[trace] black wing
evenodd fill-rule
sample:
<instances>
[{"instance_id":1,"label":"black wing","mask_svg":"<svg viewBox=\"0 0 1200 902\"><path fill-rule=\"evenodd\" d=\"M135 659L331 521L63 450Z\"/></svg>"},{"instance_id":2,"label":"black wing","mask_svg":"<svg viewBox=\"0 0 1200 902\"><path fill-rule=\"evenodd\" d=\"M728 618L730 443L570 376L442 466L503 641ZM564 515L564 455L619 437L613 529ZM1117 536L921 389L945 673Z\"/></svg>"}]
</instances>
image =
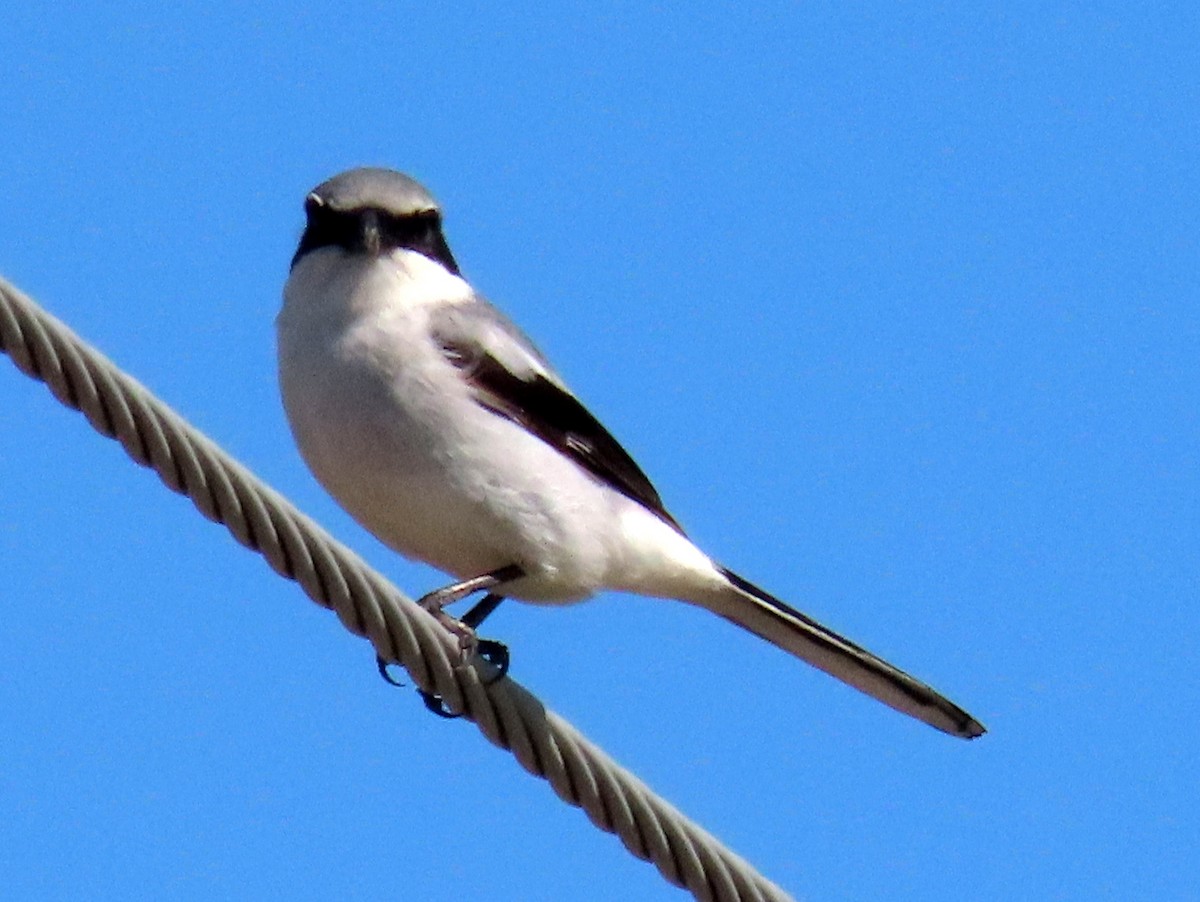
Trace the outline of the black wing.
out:
<instances>
[{"instance_id":1,"label":"black wing","mask_svg":"<svg viewBox=\"0 0 1200 902\"><path fill-rule=\"evenodd\" d=\"M476 390L476 400L484 407L516 423L580 465L598 479L637 502L682 533L682 529L665 508L659 494L637 464L603 426L556 378L539 352L505 317L485 302L479 301L449 309L435 324L433 334L448 359Z\"/></svg>"}]
</instances>

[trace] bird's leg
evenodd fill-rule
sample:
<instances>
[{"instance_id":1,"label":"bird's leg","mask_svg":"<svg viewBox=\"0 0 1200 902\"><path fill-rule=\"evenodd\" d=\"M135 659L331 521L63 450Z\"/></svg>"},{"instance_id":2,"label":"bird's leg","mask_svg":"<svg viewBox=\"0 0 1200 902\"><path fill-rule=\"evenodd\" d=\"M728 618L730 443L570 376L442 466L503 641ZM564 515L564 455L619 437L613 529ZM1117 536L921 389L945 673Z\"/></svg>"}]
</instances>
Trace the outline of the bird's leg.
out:
<instances>
[{"instance_id":1,"label":"bird's leg","mask_svg":"<svg viewBox=\"0 0 1200 902\"><path fill-rule=\"evenodd\" d=\"M494 668L493 673L485 678L484 682L488 685L501 679L507 674L510 662L509 650L503 643L493 640L476 638L474 628L493 611L503 601L503 596L490 593L462 617L461 626L469 630L474 653ZM427 709L441 717L451 719L461 716L449 710L445 705L441 697L433 693L417 690ZM392 680L385 674L385 679Z\"/></svg>"},{"instance_id":2,"label":"bird's leg","mask_svg":"<svg viewBox=\"0 0 1200 902\"><path fill-rule=\"evenodd\" d=\"M474 645L476 654L497 668L497 674L492 681L502 678L507 672L509 665L509 654L506 646L498 641L486 639L480 639L476 637ZM504 599L504 596L489 593L460 619L462 624L473 631L495 610Z\"/></svg>"},{"instance_id":3,"label":"bird's leg","mask_svg":"<svg viewBox=\"0 0 1200 902\"><path fill-rule=\"evenodd\" d=\"M489 593L460 619L462 623L474 629L478 627L499 605L504 596Z\"/></svg>"},{"instance_id":4,"label":"bird's leg","mask_svg":"<svg viewBox=\"0 0 1200 902\"><path fill-rule=\"evenodd\" d=\"M475 652L499 671L494 680L504 676L509 666L509 658L507 648L502 643L492 640L475 638ZM473 632L498 606L504 600L504 596L489 593L463 616L459 622L461 626ZM382 678L392 686L403 686L401 682L392 676L388 669L390 663L377 655L377 667Z\"/></svg>"},{"instance_id":5,"label":"bird's leg","mask_svg":"<svg viewBox=\"0 0 1200 902\"><path fill-rule=\"evenodd\" d=\"M506 646L494 640L478 639L474 631L499 605L504 596L490 592L459 620L446 612L444 608L478 591L491 589L523 577L524 571L517 565L508 565L470 579L459 582L427 594L418 600L419 605L438 619L441 624L458 638L464 662L476 653L498 671L488 679L489 683L502 678L507 672L509 665L509 654ZM447 710L438 696L421 691L420 695L430 710L444 717L457 717ZM400 685L387 670L388 662L377 656L377 666L382 677L392 685Z\"/></svg>"},{"instance_id":6,"label":"bird's leg","mask_svg":"<svg viewBox=\"0 0 1200 902\"><path fill-rule=\"evenodd\" d=\"M489 615L499 603L499 599L488 604L489 595L460 620L447 614L442 609L480 590L490 590L504 583L515 581L524 575L522 568L516 565L509 565L434 591L420 598L417 603L434 616L453 633L462 636L464 628L471 631Z\"/></svg>"},{"instance_id":7,"label":"bird's leg","mask_svg":"<svg viewBox=\"0 0 1200 902\"><path fill-rule=\"evenodd\" d=\"M473 578L456 583L425 595L416 603L435 616L444 627L458 637L460 647L466 659L475 650L478 644L474 628L498 606L502 597L490 594L460 620L443 611L445 607L478 591L492 589L504 583L513 581L524 575L523 571L518 565L508 565Z\"/></svg>"}]
</instances>

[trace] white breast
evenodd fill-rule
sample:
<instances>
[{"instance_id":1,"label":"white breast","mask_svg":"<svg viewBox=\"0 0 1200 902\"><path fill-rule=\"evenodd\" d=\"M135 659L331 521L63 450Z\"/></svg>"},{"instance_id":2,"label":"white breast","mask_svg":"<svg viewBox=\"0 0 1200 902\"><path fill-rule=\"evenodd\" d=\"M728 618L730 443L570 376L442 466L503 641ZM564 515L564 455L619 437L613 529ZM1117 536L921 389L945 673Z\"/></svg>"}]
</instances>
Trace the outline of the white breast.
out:
<instances>
[{"instance_id":1,"label":"white breast","mask_svg":"<svg viewBox=\"0 0 1200 902\"><path fill-rule=\"evenodd\" d=\"M512 593L531 600L566 601L586 597L603 584L620 530L612 494L549 446L515 424L478 405L469 386L429 336L427 312L430 305L473 296L467 283L418 254L400 251L387 258L371 261L327 248L304 257L289 278L278 326L280 380L286 412L301 453L319 481L357 521L394 549L465 579L515 562L534 575Z\"/></svg>"}]
</instances>

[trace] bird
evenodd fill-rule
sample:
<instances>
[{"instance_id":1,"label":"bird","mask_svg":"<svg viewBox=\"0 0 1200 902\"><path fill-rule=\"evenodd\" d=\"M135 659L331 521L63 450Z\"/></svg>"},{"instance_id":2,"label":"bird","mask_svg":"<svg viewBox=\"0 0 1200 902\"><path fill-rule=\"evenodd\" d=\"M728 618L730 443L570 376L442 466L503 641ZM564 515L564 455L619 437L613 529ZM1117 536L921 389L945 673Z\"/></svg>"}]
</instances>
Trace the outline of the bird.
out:
<instances>
[{"instance_id":1,"label":"bird","mask_svg":"<svg viewBox=\"0 0 1200 902\"><path fill-rule=\"evenodd\" d=\"M503 597L543 605L567 605L608 590L678 600L710 611L866 694L947 734L970 739L986 732L978 720L928 686L717 563L688 538L640 467L570 389L529 337L467 282L444 236L442 210L432 194L413 178L388 168L360 167L336 174L306 194L304 228L290 266L276 323L279 378L284 410L300 454L320 484L354 519L389 548L455 576L456 582L421 599L433 612L476 591L487 591L492 607Z\"/></svg>"}]
</instances>

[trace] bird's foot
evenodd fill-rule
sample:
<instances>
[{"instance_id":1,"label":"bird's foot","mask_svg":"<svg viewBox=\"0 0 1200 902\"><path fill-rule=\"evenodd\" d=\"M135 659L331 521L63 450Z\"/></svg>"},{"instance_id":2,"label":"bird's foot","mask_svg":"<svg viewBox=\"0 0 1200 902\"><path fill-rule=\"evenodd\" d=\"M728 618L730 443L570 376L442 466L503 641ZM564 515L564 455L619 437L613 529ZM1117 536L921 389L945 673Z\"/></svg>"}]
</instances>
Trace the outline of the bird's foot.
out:
<instances>
[{"instance_id":1,"label":"bird's foot","mask_svg":"<svg viewBox=\"0 0 1200 902\"><path fill-rule=\"evenodd\" d=\"M418 601L419 605L434 616L443 626L457 638L460 655L459 666L468 666L479 660L485 662L486 670L483 680L485 685L490 685L506 675L510 664L510 655L506 646L498 641L477 638L476 629L499 605L504 597L490 592L459 620L445 611L445 607L477 591L488 590L521 577L525 574L519 566L511 565L427 594ZM450 712L439 695L418 690L427 708L442 717L455 718L462 715ZM382 678L392 686L404 685L389 673L390 663L377 656L377 667Z\"/></svg>"},{"instance_id":2,"label":"bird's foot","mask_svg":"<svg viewBox=\"0 0 1200 902\"><path fill-rule=\"evenodd\" d=\"M498 641L475 638L473 644L473 652L470 657L476 657L487 663L491 672L485 675L484 684L490 685L503 678L507 673L510 662L508 647ZM447 708L442 698L436 694L417 690L428 710L441 717L448 719L454 719L462 716L461 713L456 713ZM386 674L385 679L392 682Z\"/></svg>"}]
</instances>

